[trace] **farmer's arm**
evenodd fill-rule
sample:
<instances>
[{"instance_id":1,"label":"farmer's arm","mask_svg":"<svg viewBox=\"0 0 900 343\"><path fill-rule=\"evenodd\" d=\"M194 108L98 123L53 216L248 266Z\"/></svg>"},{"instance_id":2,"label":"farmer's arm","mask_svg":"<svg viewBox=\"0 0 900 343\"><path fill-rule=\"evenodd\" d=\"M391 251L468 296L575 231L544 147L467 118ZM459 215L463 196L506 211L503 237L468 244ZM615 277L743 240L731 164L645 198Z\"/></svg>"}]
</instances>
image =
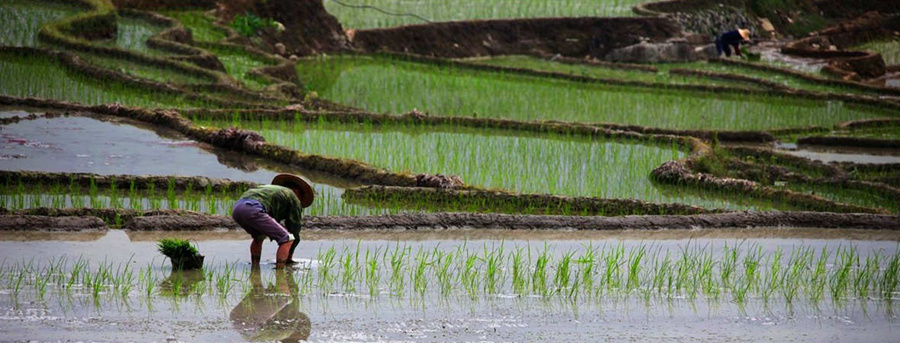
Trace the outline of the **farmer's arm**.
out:
<instances>
[{"instance_id":1,"label":"farmer's arm","mask_svg":"<svg viewBox=\"0 0 900 343\"><path fill-rule=\"evenodd\" d=\"M741 56L740 42L737 42L733 44L733 46L735 53L736 56Z\"/></svg>"}]
</instances>

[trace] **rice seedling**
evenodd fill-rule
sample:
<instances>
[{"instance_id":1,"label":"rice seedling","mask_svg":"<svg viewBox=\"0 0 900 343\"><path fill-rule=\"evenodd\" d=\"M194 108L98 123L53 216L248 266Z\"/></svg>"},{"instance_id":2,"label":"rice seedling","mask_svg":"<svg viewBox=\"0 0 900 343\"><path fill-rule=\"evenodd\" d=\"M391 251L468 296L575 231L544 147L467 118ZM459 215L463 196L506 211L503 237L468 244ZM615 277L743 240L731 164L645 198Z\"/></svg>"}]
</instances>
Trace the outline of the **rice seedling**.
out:
<instances>
[{"instance_id":1,"label":"rice seedling","mask_svg":"<svg viewBox=\"0 0 900 343\"><path fill-rule=\"evenodd\" d=\"M259 78L252 77L248 72L252 69L274 65L262 59L240 50L223 47L213 46L208 46L207 49L214 53L223 64L228 74L233 78L239 81L253 89L264 89L269 83Z\"/></svg>"},{"instance_id":2,"label":"rice seedling","mask_svg":"<svg viewBox=\"0 0 900 343\"><path fill-rule=\"evenodd\" d=\"M457 175L468 184L528 193L615 198L625 198L667 203L674 202L691 204L709 208L750 209L762 210L771 209L770 205L755 202L735 203L725 194L719 198L701 197L682 192L663 193L648 177L649 171L666 161L687 156L677 146L627 143L556 134L512 134L506 131L448 127L348 124L339 126L333 123L286 123L265 121L261 122L242 122L240 126L259 132L270 142L296 149L305 153L335 156L357 160L396 172L443 174ZM203 125L226 126L231 123L197 120ZM401 205L416 210L428 210L413 202ZM366 146L380 146L375 150L362 148Z\"/></svg>"},{"instance_id":3,"label":"rice seedling","mask_svg":"<svg viewBox=\"0 0 900 343\"><path fill-rule=\"evenodd\" d=\"M627 247L621 243L599 247L588 245L572 249L560 249L546 243L541 247L515 245L512 249L501 243L470 247L465 243L456 246L426 247L408 243L398 243L385 246L359 244L338 249L333 246L323 247L317 255L318 264L313 269L297 273L297 292L314 296L328 296L340 288L345 294L366 293L374 300L386 288L392 299L402 299L411 293L418 302L433 297L449 300L459 296L474 301L509 294L564 302L576 307L585 304L579 299L586 297L601 302L635 299L650 304L653 299L666 300L686 299L691 303L702 294L709 301L718 302L722 297L737 305L781 303L791 306L798 302L815 306L824 300L839 305L851 301L888 303L896 297L900 276L900 253L877 250L862 252L855 247L817 248L803 245L767 251L760 245L717 247L702 244L670 249L642 243ZM133 272L128 261L118 265L105 261L96 264L82 258L75 260L59 258L40 265L33 260L0 265L0 276L13 299L35 299L46 301L55 297L73 295L99 304L114 299L126 301L135 295L150 301L158 296L172 297L173 301L192 297L198 303L208 296L216 296L222 301L249 291L246 269L234 263L219 264L199 273L175 272L163 281L157 277L160 266L148 265ZM357 287L356 279L365 277L365 287Z\"/></svg>"},{"instance_id":4,"label":"rice seedling","mask_svg":"<svg viewBox=\"0 0 900 343\"><path fill-rule=\"evenodd\" d=\"M179 96L151 91L109 80L101 80L75 73L64 68L56 61L48 57L40 56L22 56L15 53L5 52L0 54L0 79L7 80L0 85L0 94L23 97L37 97L76 102L88 105L119 103L129 106L148 107L206 107L211 105L205 102L184 100Z\"/></svg>"},{"instance_id":5,"label":"rice seedling","mask_svg":"<svg viewBox=\"0 0 900 343\"><path fill-rule=\"evenodd\" d=\"M604 122L676 129L708 129L753 130L815 126L832 126L842 121L885 116L886 110L848 106L839 101L817 101L789 98L658 90L580 83L527 76L468 70L380 58L351 57L301 60L297 70L309 89L330 100L375 112L404 113L415 109L435 115L474 116L522 120L554 120L574 122ZM372 89L371 84L383 85L377 89Z\"/></svg>"},{"instance_id":6,"label":"rice seedling","mask_svg":"<svg viewBox=\"0 0 900 343\"><path fill-rule=\"evenodd\" d=\"M585 65L560 63L529 56L500 56L487 59L473 59L468 62L481 64L515 68L523 68L527 69L603 79L610 79L649 82L660 86L681 84L688 85L710 85L738 87L752 89L762 89L757 85L741 82L693 76L671 74L666 71L654 72L613 68L597 65Z\"/></svg>"},{"instance_id":7,"label":"rice seedling","mask_svg":"<svg viewBox=\"0 0 900 343\"><path fill-rule=\"evenodd\" d=\"M152 48L147 45L147 40L152 36L157 34L167 28L143 18L128 16L118 16L116 23L117 31L115 39L101 44L118 47L126 50L130 50L144 54L151 55L160 56L171 55L168 51Z\"/></svg>"},{"instance_id":8,"label":"rice seedling","mask_svg":"<svg viewBox=\"0 0 900 343\"><path fill-rule=\"evenodd\" d=\"M138 63L129 60L86 53L82 53L78 55L92 65L140 78L163 83L172 83L182 85L188 85L207 84L214 83L216 80L183 72L178 72L165 68L157 66Z\"/></svg>"},{"instance_id":9,"label":"rice seedling","mask_svg":"<svg viewBox=\"0 0 900 343\"><path fill-rule=\"evenodd\" d=\"M775 82L788 87L797 89L820 92L824 92L858 94L864 95L870 93L864 90L859 89L821 83L808 80L788 74L740 66L717 63L700 62L659 64L658 67L663 73L673 69L684 69L706 71L752 77L766 81Z\"/></svg>"},{"instance_id":10,"label":"rice seedling","mask_svg":"<svg viewBox=\"0 0 900 343\"><path fill-rule=\"evenodd\" d=\"M0 46L24 46L33 47L39 45L38 33L43 25L84 11L86 8L70 2L40 1L10 0L5 0L0 11L0 22L4 23L0 29Z\"/></svg>"},{"instance_id":11,"label":"rice seedling","mask_svg":"<svg viewBox=\"0 0 900 343\"><path fill-rule=\"evenodd\" d=\"M324 4L327 11L338 19L344 28L353 29L368 29L420 24L431 22L488 19L551 17L617 17L634 15L630 7L641 2L634 0L606 0L602 1L564 0L549 2L537 0L517 1L504 0L447 2L443 1L419 1L413 2L397 0L325 0Z\"/></svg>"}]
</instances>

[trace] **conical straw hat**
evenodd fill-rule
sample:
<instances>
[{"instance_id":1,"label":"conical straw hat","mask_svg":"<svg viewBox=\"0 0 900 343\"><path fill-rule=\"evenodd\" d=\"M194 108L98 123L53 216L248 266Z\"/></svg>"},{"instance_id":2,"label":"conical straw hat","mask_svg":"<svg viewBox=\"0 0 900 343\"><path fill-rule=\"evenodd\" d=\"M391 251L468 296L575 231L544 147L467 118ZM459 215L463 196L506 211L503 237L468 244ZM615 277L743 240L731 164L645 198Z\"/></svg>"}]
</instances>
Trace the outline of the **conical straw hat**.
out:
<instances>
[{"instance_id":1,"label":"conical straw hat","mask_svg":"<svg viewBox=\"0 0 900 343\"><path fill-rule=\"evenodd\" d=\"M273 178L271 184L290 188L298 193L301 204L304 208L309 207L312 203L314 199L314 192L311 186L304 180L298 176L290 174L279 174Z\"/></svg>"}]
</instances>

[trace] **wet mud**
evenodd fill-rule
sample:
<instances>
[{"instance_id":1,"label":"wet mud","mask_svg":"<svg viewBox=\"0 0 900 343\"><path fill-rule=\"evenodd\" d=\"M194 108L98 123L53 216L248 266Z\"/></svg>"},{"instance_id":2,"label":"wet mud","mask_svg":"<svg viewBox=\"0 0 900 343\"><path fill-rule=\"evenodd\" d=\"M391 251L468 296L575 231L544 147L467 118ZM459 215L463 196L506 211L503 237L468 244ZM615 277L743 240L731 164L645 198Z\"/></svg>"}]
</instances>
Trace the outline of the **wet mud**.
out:
<instances>
[{"instance_id":1,"label":"wet mud","mask_svg":"<svg viewBox=\"0 0 900 343\"><path fill-rule=\"evenodd\" d=\"M15 183L51 185L55 184L66 185L74 185L85 188L93 185L107 188L114 185L119 189L128 189L132 188L143 190L151 188L164 190L170 187L174 190L183 191L189 188L200 192L208 188L217 192L225 190L235 190L251 188L258 184L254 182L244 181L236 181L206 177L164 176L129 175L102 175L90 173L55 173L24 171L10 171L0 170L0 179L10 180Z\"/></svg>"},{"instance_id":2,"label":"wet mud","mask_svg":"<svg viewBox=\"0 0 900 343\"><path fill-rule=\"evenodd\" d=\"M715 214L606 217L579 216L518 215L463 213L406 214L376 216L346 217L324 216L308 216L303 218L303 230L379 230L462 229L554 230L600 231L605 230L683 230L706 229L740 229L756 227L814 228L900 230L900 215L854 214L811 212L732 212ZM241 230L230 217L171 211L155 211L131 216L122 228L133 231L194 231ZM18 211L17 213L32 213L63 215L65 219L75 215L85 216L101 214L104 210L81 209L68 211ZM35 217L38 224L27 226L38 228L47 216L20 216L18 220L27 221L29 217Z\"/></svg>"},{"instance_id":3,"label":"wet mud","mask_svg":"<svg viewBox=\"0 0 900 343\"><path fill-rule=\"evenodd\" d=\"M107 226L105 222L99 218L90 216L47 216L25 215L6 215L0 214L0 232L13 231L73 231L96 230L106 230Z\"/></svg>"}]
</instances>

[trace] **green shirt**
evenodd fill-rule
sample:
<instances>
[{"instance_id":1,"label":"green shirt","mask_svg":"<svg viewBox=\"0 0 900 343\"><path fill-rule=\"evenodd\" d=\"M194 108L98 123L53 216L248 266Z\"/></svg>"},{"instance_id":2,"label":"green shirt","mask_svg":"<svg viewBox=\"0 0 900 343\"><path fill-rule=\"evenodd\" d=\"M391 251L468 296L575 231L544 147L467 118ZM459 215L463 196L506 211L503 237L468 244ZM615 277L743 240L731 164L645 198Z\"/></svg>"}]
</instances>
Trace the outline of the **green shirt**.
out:
<instances>
[{"instance_id":1,"label":"green shirt","mask_svg":"<svg viewBox=\"0 0 900 343\"><path fill-rule=\"evenodd\" d=\"M273 185L263 185L246 190L240 197L259 201L265 209L267 214L278 222L285 221L285 227L291 233L298 234L301 228L302 206L300 201L292 189L281 186Z\"/></svg>"}]
</instances>

